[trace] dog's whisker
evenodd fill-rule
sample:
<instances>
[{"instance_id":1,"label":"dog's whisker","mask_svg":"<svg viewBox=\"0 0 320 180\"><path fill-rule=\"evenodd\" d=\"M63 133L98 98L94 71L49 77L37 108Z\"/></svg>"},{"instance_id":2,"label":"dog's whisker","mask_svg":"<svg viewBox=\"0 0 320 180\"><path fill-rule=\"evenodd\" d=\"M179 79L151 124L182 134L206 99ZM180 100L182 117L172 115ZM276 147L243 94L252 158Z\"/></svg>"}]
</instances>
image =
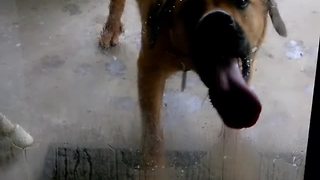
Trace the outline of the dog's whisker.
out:
<instances>
[{"instance_id":1,"label":"dog's whisker","mask_svg":"<svg viewBox=\"0 0 320 180\"><path fill-rule=\"evenodd\" d=\"M248 57L241 59L242 63L241 61L241 66L242 68L241 69L243 77L247 82L250 76L251 72L251 70L250 72L251 68L252 62L253 61L251 57L250 56L246 56Z\"/></svg>"}]
</instances>

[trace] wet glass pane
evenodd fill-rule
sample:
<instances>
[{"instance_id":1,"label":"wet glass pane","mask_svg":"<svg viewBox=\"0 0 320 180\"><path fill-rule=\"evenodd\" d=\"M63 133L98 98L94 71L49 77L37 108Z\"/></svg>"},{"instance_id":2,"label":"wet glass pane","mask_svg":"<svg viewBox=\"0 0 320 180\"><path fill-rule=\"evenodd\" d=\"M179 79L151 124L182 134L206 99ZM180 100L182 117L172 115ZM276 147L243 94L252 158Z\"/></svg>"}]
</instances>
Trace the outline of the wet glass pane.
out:
<instances>
[{"instance_id":1,"label":"wet glass pane","mask_svg":"<svg viewBox=\"0 0 320 180\"><path fill-rule=\"evenodd\" d=\"M116 34L123 32L118 39L115 33L110 35L111 43L106 40L104 46L114 46L109 48L100 48L99 43L101 32L105 26L109 12L109 0L0 0L0 180L49 180L148 179L276 180L303 180L306 150L318 47L318 33L320 29L320 3L316 0L301 1L297 0L277 0L279 10L288 32L288 37L282 37L277 34L265 9L260 7L262 0L252 0L248 4L234 3L222 0L220 5L213 5L215 1L173 0L162 1L152 0L140 0L140 7L144 13L141 22L137 2L130 0L126 1L122 20L123 26L113 23ZM208 89L196 72L188 71L186 77L182 71L176 72L167 79L163 95L151 96L146 101L156 102L163 97L163 101L158 108L159 112L152 111L150 117L161 113L161 121L155 129L163 129L163 140L160 131L150 144L156 144L154 149L148 151L157 153L163 148L164 163L156 163L146 169L141 145L154 131L142 134L144 127L142 121L149 118L141 116L139 105L137 60L141 48L165 49L162 53L148 55L148 59L151 63L143 67L149 82L142 85L147 95L152 89L147 84L161 84L162 71L157 75L157 69L165 60L168 65L167 69L177 66L174 62L166 60L166 48L170 46L176 47L170 56L181 60L181 64L177 63L180 70L188 70L188 64L184 64L184 58L188 58L188 43L195 42L187 38L186 26L198 21L206 12L200 9L216 10L215 6L236 14L230 19L238 24L248 36L250 42L258 42L262 32L257 36L258 26L263 26L263 12L267 19L266 36L260 48L252 46L250 50L257 51L255 64L251 71L252 75L251 86L259 98L262 105L262 111L259 119L253 127L238 130L227 127L210 101ZM153 43L155 47L143 47L140 38L145 37L146 41ZM209 26L204 32L213 27L214 32L203 39L210 41L217 26ZM185 13L179 13L184 4L190 2ZM220 12L219 23L225 22L225 14ZM151 34L147 35L152 22L154 28ZM154 108L146 103L145 110ZM167 37L173 38L174 42L168 43ZM147 28L141 34L141 25ZM240 121L245 117L235 116ZM200 50L211 47L211 43ZM162 146L157 146L158 139ZM246 61L238 64L244 66ZM122 9L117 8L115 14ZM159 13L159 7L164 8ZM165 21L161 17L166 15ZM194 47L203 47L199 44Z\"/></svg>"}]
</instances>

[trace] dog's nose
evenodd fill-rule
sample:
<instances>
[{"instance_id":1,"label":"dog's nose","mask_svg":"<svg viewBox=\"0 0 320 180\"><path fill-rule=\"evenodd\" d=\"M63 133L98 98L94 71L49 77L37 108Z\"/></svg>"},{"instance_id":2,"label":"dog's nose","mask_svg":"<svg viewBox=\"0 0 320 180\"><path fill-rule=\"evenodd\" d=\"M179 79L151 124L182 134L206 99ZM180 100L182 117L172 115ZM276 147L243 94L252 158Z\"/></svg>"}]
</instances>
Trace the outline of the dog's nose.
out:
<instances>
[{"instance_id":1,"label":"dog's nose","mask_svg":"<svg viewBox=\"0 0 320 180\"><path fill-rule=\"evenodd\" d=\"M201 52L211 54L213 50L217 57L228 56L239 56L237 52L241 52L241 40L243 34L236 22L232 16L226 12L221 10L214 10L202 16L202 18L198 22L198 24L195 30L194 36L194 42L197 46L195 49L201 50Z\"/></svg>"},{"instance_id":2,"label":"dog's nose","mask_svg":"<svg viewBox=\"0 0 320 180\"><path fill-rule=\"evenodd\" d=\"M220 10L214 10L216 11L212 11L203 16L200 21L205 21L214 22L220 25L232 26L234 24L234 20L233 19L227 12Z\"/></svg>"},{"instance_id":3,"label":"dog's nose","mask_svg":"<svg viewBox=\"0 0 320 180\"><path fill-rule=\"evenodd\" d=\"M220 31L224 31L230 29L234 29L235 27L235 23L233 18L227 12L220 10L214 10L204 15L200 20L198 24L198 28L200 28L206 31L216 31L214 32Z\"/></svg>"}]
</instances>

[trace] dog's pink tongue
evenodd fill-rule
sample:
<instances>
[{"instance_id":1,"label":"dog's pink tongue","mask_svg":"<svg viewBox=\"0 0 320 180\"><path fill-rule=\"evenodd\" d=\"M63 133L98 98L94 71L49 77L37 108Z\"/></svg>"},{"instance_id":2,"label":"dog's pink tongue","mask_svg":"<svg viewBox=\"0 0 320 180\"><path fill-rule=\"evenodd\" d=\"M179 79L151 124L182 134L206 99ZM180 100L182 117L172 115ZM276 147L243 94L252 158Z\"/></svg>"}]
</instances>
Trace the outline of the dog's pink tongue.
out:
<instances>
[{"instance_id":1,"label":"dog's pink tongue","mask_svg":"<svg viewBox=\"0 0 320 180\"><path fill-rule=\"evenodd\" d=\"M257 121L259 117L261 110L261 104L258 98L254 92L250 89L242 77L239 67L235 60L230 66L219 69L215 74L217 75L216 80L213 84L213 87L209 88L209 94L212 104L213 104L226 125L231 128L241 129L242 128L247 128L253 126Z\"/></svg>"}]
</instances>

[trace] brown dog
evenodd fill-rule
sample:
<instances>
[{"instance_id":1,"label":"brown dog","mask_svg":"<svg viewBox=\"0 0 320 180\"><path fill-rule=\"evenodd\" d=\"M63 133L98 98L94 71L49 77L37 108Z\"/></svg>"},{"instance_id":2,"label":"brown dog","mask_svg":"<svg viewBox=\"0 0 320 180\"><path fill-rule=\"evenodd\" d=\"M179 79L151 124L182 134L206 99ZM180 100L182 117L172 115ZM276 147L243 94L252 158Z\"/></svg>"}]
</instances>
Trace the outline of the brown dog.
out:
<instances>
[{"instance_id":1,"label":"brown dog","mask_svg":"<svg viewBox=\"0 0 320 180\"><path fill-rule=\"evenodd\" d=\"M286 36L286 29L274 0L137 0L142 22L142 46L138 61L138 81L139 97L143 126L143 140L142 147L145 165L163 165L163 133L160 123L160 110L166 79L175 72L193 70L199 75L204 84L208 87L210 100L227 126L238 129L253 126L260 116L261 105L256 95L248 87L254 57L264 38L267 24L267 18L269 13L275 30L282 36ZM105 48L118 44L118 38L122 31L121 17L124 9L125 0L111 0L109 16L100 40L100 45Z\"/></svg>"}]
</instances>

